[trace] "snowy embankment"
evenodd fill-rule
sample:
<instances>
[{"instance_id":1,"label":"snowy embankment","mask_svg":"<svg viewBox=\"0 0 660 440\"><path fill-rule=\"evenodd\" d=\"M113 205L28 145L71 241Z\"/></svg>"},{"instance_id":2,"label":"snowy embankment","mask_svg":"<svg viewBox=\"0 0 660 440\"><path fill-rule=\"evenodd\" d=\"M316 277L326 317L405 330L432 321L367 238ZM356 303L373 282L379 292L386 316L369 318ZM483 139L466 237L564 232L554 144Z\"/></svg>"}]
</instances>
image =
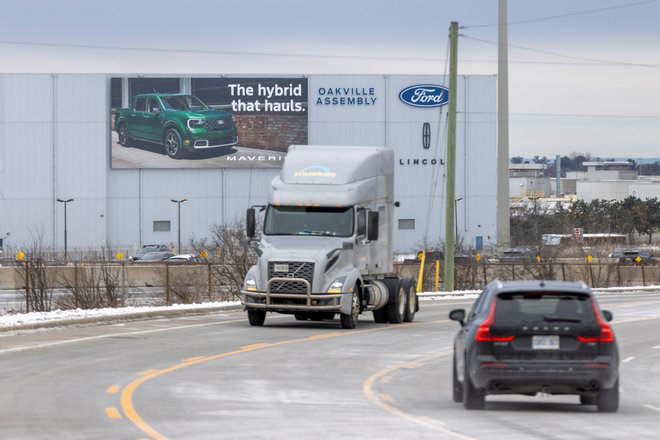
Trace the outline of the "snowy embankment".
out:
<instances>
[{"instance_id":1,"label":"snowy embankment","mask_svg":"<svg viewBox=\"0 0 660 440\"><path fill-rule=\"evenodd\" d=\"M93 309L57 310L49 312L39 312L8 314L0 316L0 332L65 326L70 325L85 325L101 323L182 316L227 311L236 311L242 308L239 301L233 302L215 302L196 304L177 304L170 306L151 306ZM418 294L421 300L475 299L481 291L471 291L437 292L423 292ZM660 291L660 286L626 287L595 289L597 293L636 291Z\"/></svg>"}]
</instances>

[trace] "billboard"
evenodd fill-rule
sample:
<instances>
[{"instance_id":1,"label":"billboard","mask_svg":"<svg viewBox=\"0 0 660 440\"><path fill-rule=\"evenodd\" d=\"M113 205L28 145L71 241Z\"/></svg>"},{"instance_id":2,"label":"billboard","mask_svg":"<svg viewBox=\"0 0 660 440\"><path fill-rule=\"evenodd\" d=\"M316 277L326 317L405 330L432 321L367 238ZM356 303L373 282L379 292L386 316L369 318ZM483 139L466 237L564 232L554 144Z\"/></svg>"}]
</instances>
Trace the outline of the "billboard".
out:
<instances>
[{"instance_id":1,"label":"billboard","mask_svg":"<svg viewBox=\"0 0 660 440\"><path fill-rule=\"evenodd\" d=\"M308 90L307 78L297 77L285 78L261 77L209 78L111 78L111 128L110 139L112 168L233 168L259 167L268 168L281 167L288 145L308 143Z\"/></svg>"}]
</instances>

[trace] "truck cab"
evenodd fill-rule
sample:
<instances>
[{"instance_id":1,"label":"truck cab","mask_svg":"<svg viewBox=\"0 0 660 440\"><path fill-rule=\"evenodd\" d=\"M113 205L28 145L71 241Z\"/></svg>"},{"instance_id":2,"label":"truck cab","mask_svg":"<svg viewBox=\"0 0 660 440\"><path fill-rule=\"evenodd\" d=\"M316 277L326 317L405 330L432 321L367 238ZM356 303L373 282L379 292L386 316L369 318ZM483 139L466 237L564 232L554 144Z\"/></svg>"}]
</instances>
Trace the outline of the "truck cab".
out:
<instances>
[{"instance_id":1,"label":"truck cab","mask_svg":"<svg viewBox=\"0 0 660 440\"><path fill-rule=\"evenodd\" d=\"M257 264L248 271L242 293L243 301L251 325L263 325L266 312L292 313L299 320L331 319L339 312L343 328L354 328L360 313L373 310L376 322L412 320L418 307L414 284L410 279L400 280L394 272L392 248L393 202L393 151L380 147L296 146L289 147L280 176L273 178L268 203L264 210L261 238L253 244L258 256ZM256 234L256 212L252 207L248 212L247 227L248 237L254 241Z\"/></svg>"}]
</instances>

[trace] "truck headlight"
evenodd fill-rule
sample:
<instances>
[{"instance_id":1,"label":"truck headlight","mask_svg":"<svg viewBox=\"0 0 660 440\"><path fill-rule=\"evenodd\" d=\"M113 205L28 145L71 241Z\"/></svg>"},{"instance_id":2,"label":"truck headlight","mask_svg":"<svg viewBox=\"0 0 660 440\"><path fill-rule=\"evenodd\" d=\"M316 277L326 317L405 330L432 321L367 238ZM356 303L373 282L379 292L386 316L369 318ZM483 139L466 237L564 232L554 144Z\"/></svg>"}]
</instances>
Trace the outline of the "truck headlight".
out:
<instances>
[{"instance_id":1,"label":"truck headlight","mask_svg":"<svg viewBox=\"0 0 660 440\"><path fill-rule=\"evenodd\" d=\"M256 280L252 277L247 277L245 283L245 290L250 291L255 291L257 290L256 285Z\"/></svg>"},{"instance_id":2,"label":"truck headlight","mask_svg":"<svg viewBox=\"0 0 660 440\"><path fill-rule=\"evenodd\" d=\"M187 124L188 128L192 131L194 131L198 128L199 128L203 127L204 123L203 119L198 118L196 119L189 119L187 120Z\"/></svg>"},{"instance_id":3,"label":"truck headlight","mask_svg":"<svg viewBox=\"0 0 660 440\"><path fill-rule=\"evenodd\" d=\"M327 288L327 293L340 293L342 292L345 281L345 277L341 277L332 282L328 289Z\"/></svg>"}]
</instances>

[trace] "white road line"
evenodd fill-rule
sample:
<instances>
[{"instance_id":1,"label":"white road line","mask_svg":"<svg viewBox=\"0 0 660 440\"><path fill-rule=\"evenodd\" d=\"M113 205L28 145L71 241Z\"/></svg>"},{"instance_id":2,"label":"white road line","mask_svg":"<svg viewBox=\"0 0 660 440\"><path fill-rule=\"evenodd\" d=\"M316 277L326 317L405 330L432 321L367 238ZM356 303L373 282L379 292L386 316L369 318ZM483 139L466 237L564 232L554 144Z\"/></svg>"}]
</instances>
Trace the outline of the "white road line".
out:
<instances>
[{"instance_id":1,"label":"white road line","mask_svg":"<svg viewBox=\"0 0 660 440\"><path fill-rule=\"evenodd\" d=\"M625 358L622 362L622 363L626 363L631 361L635 359L635 357L633 356L632 356Z\"/></svg>"},{"instance_id":2,"label":"white road line","mask_svg":"<svg viewBox=\"0 0 660 440\"><path fill-rule=\"evenodd\" d=\"M660 345L655 345L657 346L651 347L654 349L660 349Z\"/></svg>"},{"instance_id":3,"label":"white road line","mask_svg":"<svg viewBox=\"0 0 660 440\"><path fill-rule=\"evenodd\" d=\"M223 321L208 323L169 327L154 329L121 333L115 333L86 337L64 340L26 346L22 346L0 350L0 354L25 351L28 350L54 346L81 342L129 335L133 335L155 333L176 330L227 324L246 321L244 319L237 320Z\"/></svg>"},{"instance_id":4,"label":"white road line","mask_svg":"<svg viewBox=\"0 0 660 440\"><path fill-rule=\"evenodd\" d=\"M641 405L647 408L655 411L660 412L660 407L657 407L652 405L646 404Z\"/></svg>"}]
</instances>

